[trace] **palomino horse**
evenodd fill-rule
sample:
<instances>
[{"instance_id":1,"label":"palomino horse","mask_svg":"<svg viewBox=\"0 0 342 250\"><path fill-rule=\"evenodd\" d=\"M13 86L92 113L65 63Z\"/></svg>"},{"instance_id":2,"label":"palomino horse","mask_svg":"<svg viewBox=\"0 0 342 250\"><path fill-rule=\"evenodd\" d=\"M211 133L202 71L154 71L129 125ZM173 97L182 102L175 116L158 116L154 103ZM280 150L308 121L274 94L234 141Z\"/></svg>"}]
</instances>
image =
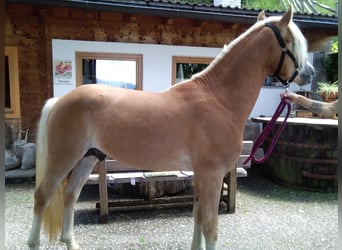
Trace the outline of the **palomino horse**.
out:
<instances>
[{"instance_id":1,"label":"palomino horse","mask_svg":"<svg viewBox=\"0 0 342 250\"><path fill-rule=\"evenodd\" d=\"M193 206L194 230L192 249L216 249L219 199L224 176L233 169L241 151L244 125L257 98L265 77L273 74L286 83L289 79L301 84L311 81L314 72L307 60L307 46L306 41L299 29L292 21L293 15L291 6L284 16L266 18L264 12L259 13L258 22L238 38L229 44L205 70L180 84L160 93L153 93L123 89L96 84L79 87L59 99L52 99L44 106L38 130L37 175L33 224L28 243L31 249L38 249L41 225L43 221L51 239L56 239L57 234L61 231L61 241L67 244L68 249L80 249L73 236L74 205L80 192L95 164L104 157L101 152L129 165L150 170L162 171L167 170L194 170L194 202Z\"/></svg>"}]
</instances>

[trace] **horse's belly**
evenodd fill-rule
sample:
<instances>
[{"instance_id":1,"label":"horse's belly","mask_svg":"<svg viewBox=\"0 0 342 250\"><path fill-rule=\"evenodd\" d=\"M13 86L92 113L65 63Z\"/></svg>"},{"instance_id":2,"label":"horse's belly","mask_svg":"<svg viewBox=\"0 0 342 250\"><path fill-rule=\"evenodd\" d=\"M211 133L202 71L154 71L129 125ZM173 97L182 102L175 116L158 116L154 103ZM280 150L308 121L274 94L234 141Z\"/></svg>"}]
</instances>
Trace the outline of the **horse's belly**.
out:
<instances>
[{"instance_id":1,"label":"horse's belly","mask_svg":"<svg viewBox=\"0 0 342 250\"><path fill-rule=\"evenodd\" d=\"M175 155L169 155L147 152L144 150L140 150L133 152L135 151L129 153L127 152L118 153L114 151L110 156L115 159L136 168L149 170L156 171L171 171L178 170L193 171L191 158L188 154L184 153L179 153Z\"/></svg>"},{"instance_id":2,"label":"horse's belly","mask_svg":"<svg viewBox=\"0 0 342 250\"><path fill-rule=\"evenodd\" d=\"M178 170L191 171L193 170L192 163L191 159L188 154L180 154L178 157L172 160L171 160L167 163L165 165L170 167L170 170Z\"/></svg>"}]
</instances>

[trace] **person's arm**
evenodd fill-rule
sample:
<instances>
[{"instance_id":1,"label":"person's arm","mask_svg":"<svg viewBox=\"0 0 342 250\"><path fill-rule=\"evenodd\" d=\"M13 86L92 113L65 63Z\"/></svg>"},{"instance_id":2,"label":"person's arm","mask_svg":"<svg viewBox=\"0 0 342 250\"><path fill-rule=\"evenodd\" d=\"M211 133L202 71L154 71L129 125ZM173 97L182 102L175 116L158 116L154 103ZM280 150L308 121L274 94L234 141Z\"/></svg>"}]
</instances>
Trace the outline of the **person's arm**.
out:
<instances>
[{"instance_id":1,"label":"person's arm","mask_svg":"<svg viewBox=\"0 0 342 250\"><path fill-rule=\"evenodd\" d=\"M337 113L337 106L338 100L335 101L330 103L326 102L316 101L318 100L313 100L297 94L290 92L286 93L282 93L281 96L285 96L290 99L291 102L296 103L302 106L312 112L315 113L325 116L331 116L335 113Z\"/></svg>"}]
</instances>

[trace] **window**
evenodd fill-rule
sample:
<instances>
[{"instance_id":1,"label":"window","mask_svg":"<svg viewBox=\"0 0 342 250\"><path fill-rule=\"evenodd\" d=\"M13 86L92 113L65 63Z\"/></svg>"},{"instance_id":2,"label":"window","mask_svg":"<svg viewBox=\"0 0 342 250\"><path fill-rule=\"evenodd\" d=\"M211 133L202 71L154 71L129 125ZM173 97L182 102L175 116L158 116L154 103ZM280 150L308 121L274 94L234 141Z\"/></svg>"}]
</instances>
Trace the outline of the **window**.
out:
<instances>
[{"instance_id":1,"label":"window","mask_svg":"<svg viewBox=\"0 0 342 250\"><path fill-rule=\"evenodd\" d=\"M10 47L5 47L5 118L20 118L20 100L19 81L18 58L17 47L12 47L8 46Z\"/></svg>"},{"instance_id":2,"label":"window","mask_svg":"<svg viewBox=\"0 0 342 250\"><path fill-rule=\"evenodd\" d=\"M142 55L136 54L120 54L98 53L76 52L76 85L96 83L106 84L118 87L141 90L142 88Z\"/></svg>"},{"instance_id":3,"label":"window","mask_svg":"<svg viewBox=\"0 0 342 250\"><path fill-rule=\"evenodd\" d=\"M172 85L187 79L190 79L192 75L197 73L201 71L207 67L211 62L214 58L196 57L187 57L173 56L172 59Z\"/></svg>"}]
</instances>

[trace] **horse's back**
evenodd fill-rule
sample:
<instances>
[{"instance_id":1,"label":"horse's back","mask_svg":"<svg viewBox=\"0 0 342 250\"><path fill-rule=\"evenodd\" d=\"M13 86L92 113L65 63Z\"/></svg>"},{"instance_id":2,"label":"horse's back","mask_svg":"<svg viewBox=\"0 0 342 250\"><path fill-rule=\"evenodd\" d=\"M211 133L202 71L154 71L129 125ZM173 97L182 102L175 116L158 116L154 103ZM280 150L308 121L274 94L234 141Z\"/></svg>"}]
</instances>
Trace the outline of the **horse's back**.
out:
<instances>
[{"instance_id":1,"label":"horse's back","mask_svg":"<svg viewBox=\"0 0 342 250\"><path fill-rule=\"evenodd\" d=\"M185 129L181 127L183 112L177 112L168 101L165 93L155 93L123 89L103 85L93 84L78 87L60 99L51 114L50 121L51 140L63 140L65 145L81 145L82 152L91 147L97 148L116 159L135 165L147 165L151 167L158 164L165 164L166 161L178 166L177 160L187 169L188 162L187 153L184 149L184 141L186 137Z\"/></svg>"}]
</instances>

